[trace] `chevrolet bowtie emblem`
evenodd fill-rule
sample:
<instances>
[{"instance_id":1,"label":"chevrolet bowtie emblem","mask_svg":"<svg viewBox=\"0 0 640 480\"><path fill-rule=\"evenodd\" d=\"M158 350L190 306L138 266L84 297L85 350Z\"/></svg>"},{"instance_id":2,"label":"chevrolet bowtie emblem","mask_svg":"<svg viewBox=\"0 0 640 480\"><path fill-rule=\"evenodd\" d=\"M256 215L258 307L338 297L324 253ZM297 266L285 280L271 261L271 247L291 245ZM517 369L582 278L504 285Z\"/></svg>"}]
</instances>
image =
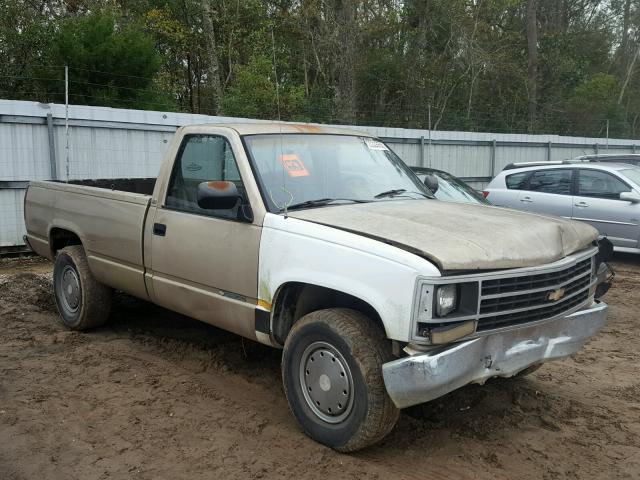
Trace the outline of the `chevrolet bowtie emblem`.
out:
<instances>
[{"instance_id":1,"label":"chevrolet bowtie emblem","mask_svg":"<svg viewBox=\"0 0 640 480\"><path fill-rule=\"evenodd\" d=\"M565 294L565 289L563 288L559 288L549 293L548 297L547 298L552 301L557 301L561 299Z\"/></svg>"}]
</instances>

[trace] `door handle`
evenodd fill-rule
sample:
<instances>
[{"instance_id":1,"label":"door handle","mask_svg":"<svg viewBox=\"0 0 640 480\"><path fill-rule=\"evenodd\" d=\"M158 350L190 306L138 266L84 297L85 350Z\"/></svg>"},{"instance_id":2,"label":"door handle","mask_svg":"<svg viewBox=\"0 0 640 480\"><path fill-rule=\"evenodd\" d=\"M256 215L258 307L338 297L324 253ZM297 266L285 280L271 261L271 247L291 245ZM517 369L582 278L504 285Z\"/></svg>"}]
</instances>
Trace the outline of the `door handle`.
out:
<instances>
[{"instance_id":1,"label":"door handle","mask_svg":"<svg viewBox=\"0 0 640 480\"><path fill-rule=\"evenodd\" d=\"M533 202L531 198L527 196L528 197L524 197L519 200L522 202L527 203L531 203Z\"/></svg>"},{"instance_id":2,"label":"door handle","mask_svg":"<svg viewBox=\"0 0 640 480\"><path fill-rule=\"evenodd\" d=\"M153 228L153 234L159 236L165 236L166 232L166 224L154 223Z\"/></svg>"},{"instance_id":3,"label":"door handle","mask_svg":"<svg viewBox=\"0 0 640 480\"><path fill-rule=\"evenodd\" d=\"M585 208L589 206L586 202L577 202L579 203L575 203L574 206L582 208Z\"/></svg>"}]
</instances>

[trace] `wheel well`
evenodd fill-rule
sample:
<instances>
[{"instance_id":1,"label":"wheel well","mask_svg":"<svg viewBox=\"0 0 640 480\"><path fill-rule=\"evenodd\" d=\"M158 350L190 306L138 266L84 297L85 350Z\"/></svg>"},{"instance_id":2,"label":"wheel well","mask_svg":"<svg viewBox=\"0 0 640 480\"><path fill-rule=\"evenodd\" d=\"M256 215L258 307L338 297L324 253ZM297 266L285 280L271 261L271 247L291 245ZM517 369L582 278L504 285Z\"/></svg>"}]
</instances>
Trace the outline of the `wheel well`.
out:
<instances>
[{"instance_id":1,"label":"wheel well","mask_svg":"<svg viewBox=\"0 0 640 480\"><path fill-rule=\"evenodd\" d=\"M49 239L52 256L55 256L56 252L61 249L67 246L74 245L82 245L80 238L74 233L68 230L60 228L53 228L50 232Z\"/></svg>"},{"instance_id":2,"label":"wheel well","mask_svg":"<svg viewBox=\"0 0 640 480\"><path fill-rule=\"evenodd\" d=\"M272 325L273 338L280 344L284 345L287 336L293 324L303 316L313 311L328 308L348 308L359 311L371 319L373 323L379 326L384 333L384 325L378 312L368 303L354 296L337 290L310 284L295 282L291 282L280 287L276 295L273 308Z\"/></svg>"}]
</instances>

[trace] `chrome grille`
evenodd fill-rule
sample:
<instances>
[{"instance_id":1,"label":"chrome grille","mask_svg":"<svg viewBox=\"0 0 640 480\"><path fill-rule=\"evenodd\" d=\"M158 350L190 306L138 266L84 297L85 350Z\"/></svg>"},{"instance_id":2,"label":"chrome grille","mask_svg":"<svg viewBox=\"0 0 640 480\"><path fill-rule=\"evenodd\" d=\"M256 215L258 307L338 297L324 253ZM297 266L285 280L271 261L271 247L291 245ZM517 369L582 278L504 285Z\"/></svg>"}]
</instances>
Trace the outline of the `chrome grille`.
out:
<instances>
[{"instance_id":1,"label":"chrome grille","mask_svg":"<svg viewBox=\"0 0 640 480\"><path fill-rule=\"evenodd\" d=\"M561 270L552 272L488 280L482 282L478 325L476 331L481 331L515 325L553 317L569 310L587 300L591 277L591 257ZM562 289L563 295L558 299L550 299L549 295Z\"/></svg>"},{"instance_id":2,"label":"chrome grille","mask_svg":"<svg viewBox=\"0 0 640 480\"><path fill-rule=\"evenodd\" d=\"M598 250L595 246L569 255L556 262L538 266L461 275L419 278L416 290L413 338L418 342L434 344L432 335L472 321L476 323L476 332L472 335L489 335L502 328L515 327L567 315L583 307L590 298L590 290L596 281L592 267ZM442 285L457 285L459 302L456 311L441 317L437 315L436 290Z\"/></svg>"},{"instance_id":3,"label":"chrome grille","mask_svg":"<svg viewBox=\"0 0 640 480\"><path fill-rule=\"evenodd\" d=\"M546 287L552 287L556 288L565 282L581 274L591 270L591 257L563 270L549 273L537 274L483 281L482 286L482 296L528 290Z\"/></svg>"}]
</instances>

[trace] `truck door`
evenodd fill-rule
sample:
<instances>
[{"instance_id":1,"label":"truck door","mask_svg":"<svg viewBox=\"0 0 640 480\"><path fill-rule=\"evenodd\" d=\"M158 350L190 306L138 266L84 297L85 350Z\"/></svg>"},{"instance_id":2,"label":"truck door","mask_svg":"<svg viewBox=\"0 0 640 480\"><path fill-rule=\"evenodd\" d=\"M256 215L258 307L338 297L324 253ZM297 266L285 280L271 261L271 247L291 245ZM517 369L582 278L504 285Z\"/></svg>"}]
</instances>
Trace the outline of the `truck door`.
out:
<instances>
[{"instance_id":1,"label":"truck door","mask_svg":"<svg viewBox=\"0 0 640 480\"><path fill-rule=\"evenodd\" d=\"M637 247L640 234L640 228L638 220L640 216L640 204L628 202L620 199L620 193L634 190L621 179L608 172L592 169L581 168L578 172L577 189L573 204L573 219L587 222L599 230L602 235L606 235L615 246L633 248Z\"/></svg>"},{"instance_id":2,"label":"truck door","mask_svg":"<svg viewBox=\"0 0 640 480\"><path fill-rule=\"evenodd\" d=\"M153 221L150 257L152 290L155 302L167 308L245 336L253 337L255 332L255 309L257 298L258 257L261 227L252 223L251 209L230 141L224 135L195 134L184 137L172 169L164 198L159 198ZM197 201L198 183L221 180L234 182L242 198L234 208L227 210L207 210L199 207Z\"/></svg>"},{"instance_id":3,"label":"truck door","mask_svg":"<svg viewBox=\"0 0 640 480\"><path fill-rule=\"evenodd\" d=\"M520 190L516 208L521 210L558 216L560 217L571 218L572 210L572 199L571 195L572 187L572 169L546 169L534 171L529 179L527 190Z\"/></svg>"}]
</instances>

